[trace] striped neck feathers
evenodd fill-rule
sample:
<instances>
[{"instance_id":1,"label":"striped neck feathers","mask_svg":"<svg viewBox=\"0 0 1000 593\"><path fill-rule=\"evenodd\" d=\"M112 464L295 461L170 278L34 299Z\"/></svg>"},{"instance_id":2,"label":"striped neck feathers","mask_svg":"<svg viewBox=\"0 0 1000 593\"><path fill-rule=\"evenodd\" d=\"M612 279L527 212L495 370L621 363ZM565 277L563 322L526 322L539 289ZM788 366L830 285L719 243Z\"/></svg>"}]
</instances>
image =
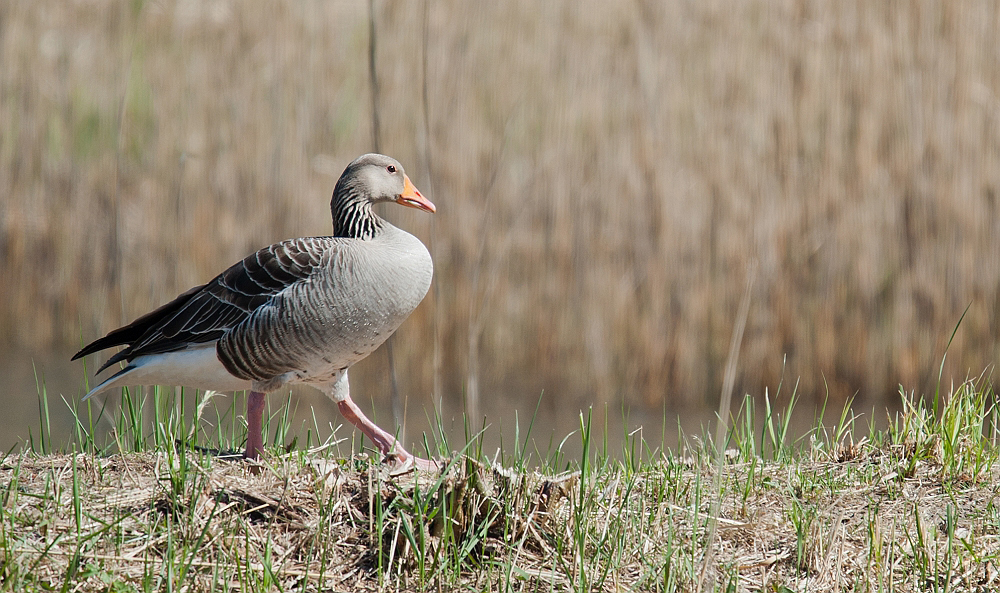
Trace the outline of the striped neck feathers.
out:
<instances>
[{"instance_id":1,"label":"striped neck feathers","mask_svg":"<svg viewBox=\"0 0 1000 593\"><path fill-rule=\"evenodd\" d=\"M333 221L333 236L342 238L369 239L373 238L384 228L384 221L372 211L372 201L366 196L361 194L354 188L346 188L346 192L335 191L331 206Z\"/></svg>"}]
</instances>

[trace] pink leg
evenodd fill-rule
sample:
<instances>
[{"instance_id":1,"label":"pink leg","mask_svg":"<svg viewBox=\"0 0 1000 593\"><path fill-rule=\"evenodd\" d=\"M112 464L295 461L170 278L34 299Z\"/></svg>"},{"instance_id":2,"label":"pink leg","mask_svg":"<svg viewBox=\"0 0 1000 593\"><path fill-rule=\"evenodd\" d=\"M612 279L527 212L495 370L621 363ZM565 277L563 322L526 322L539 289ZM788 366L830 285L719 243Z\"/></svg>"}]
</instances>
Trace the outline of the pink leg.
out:
<instances>
[{"instance_id":1,"label":"pink leg","mask_svg":"<svg viewBox=\"0 0 1000 593\"><path fill-rule=\"evenodd\" d=\"M256 460L263 451L262 421L266 397L264 393L249 390L247 402L247 433L246 450L243 456L247 459Z\"/></svg>"},{"instance_id":2,"label":"pink leg","mask_svg":"<svg viewBox=\"0 0 1000 593\"><path fill-rule=\"evenodd\" d=\"M342 415L372 440L383 454L390 457L395 457L403 464L411 463L415 468L423 470L436 470L440 468L436 462L416 457L405 450L395 437L385 431L369 420L358 406L354 402L349 396L343 400L338 402L338 407Z\"/></svg>"}]
</instances>

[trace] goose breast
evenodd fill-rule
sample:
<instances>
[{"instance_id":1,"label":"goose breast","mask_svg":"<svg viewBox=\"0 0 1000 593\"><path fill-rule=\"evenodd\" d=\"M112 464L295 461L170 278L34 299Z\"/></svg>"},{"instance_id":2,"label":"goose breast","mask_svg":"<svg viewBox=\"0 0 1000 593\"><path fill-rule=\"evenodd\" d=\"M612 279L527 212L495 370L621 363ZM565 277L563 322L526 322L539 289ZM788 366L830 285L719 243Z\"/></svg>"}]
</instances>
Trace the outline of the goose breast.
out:
<instances>
[{"instance_id":1,"label":"goose breast","mask_svg":"<svg viewBox=\"0 0 1000 593\"><path fill-rule=\"evenodd\" d=\"M426 248L416 237L386 223L385 231L368 241L329 239L322 247L321 264L313 274L289 286L221 338L217 348L219 357L231 373L241 378L262 381L290 373L294 377L291 382L326 383L341 371L370 354L390 336L421 301L429 290L434 265Z\"/></svg>"}]
</instances>

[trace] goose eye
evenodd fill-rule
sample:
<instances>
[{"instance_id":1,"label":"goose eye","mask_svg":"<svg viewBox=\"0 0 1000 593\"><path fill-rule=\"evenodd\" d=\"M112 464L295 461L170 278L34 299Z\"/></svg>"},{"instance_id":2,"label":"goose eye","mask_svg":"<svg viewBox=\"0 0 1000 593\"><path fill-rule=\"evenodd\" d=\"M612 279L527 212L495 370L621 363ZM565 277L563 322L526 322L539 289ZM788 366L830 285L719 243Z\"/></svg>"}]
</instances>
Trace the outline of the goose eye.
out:
<instances>
[{"instance_id":1,"label":"goose eye","mask_svg":"<svg viewBox=\"0 0 1000 593\"><path fill-rule=\"evenodd\" d=\"M390 165L385 169L391 174L396 172L396 168L394 165Z\"/></svg>"}]
</instances>

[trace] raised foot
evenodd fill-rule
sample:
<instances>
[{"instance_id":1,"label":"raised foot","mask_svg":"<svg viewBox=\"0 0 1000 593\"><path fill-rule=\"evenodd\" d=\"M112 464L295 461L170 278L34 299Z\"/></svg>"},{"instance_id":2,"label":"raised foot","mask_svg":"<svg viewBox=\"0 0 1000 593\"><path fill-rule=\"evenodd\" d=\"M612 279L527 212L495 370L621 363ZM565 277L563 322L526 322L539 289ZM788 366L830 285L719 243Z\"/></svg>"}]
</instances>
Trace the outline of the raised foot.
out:
<instances>
[{"instance_id":1,"label":"raised foot","mask_svg":"<svg viewBox=\"0 0 1000 593\"><path fill-rule=\"evenodd\" d=\"M401 453L397 452L386 455L384 462L389 466L391 475L400 475L414 470L423 471L440 471L446 464L442 461L429 460L417 457L407 452Z\"/></svg>"}]
</instances>

